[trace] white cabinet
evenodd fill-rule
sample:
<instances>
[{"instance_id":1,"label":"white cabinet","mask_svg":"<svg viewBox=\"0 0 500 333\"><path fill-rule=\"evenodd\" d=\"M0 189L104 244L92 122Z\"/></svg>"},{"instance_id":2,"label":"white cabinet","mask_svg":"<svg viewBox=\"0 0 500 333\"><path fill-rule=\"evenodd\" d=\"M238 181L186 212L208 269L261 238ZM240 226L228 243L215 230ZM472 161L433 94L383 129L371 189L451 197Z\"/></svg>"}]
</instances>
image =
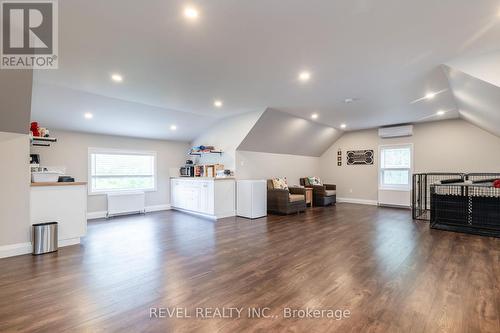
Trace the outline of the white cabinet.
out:
<instances>
[{"instance_id":1,"label":"white cabinet","mask_svg":"<svg viewBox=\"0 0 500 333\"><path fill-rule=\"evenodd\" d=\"M237 215L239 216L253 219L263 217L267 215L267 187L266 180L238 180L237 185Z\"/></svg>"},{"instance_id":2,"label":"white cabinet","mask_svg":"<svg viewBox=\"0 0 500 333\"><path fill-rule=\"evenodd\" d=\"M234 179L214 179L192 178L175 178L171 180L171 207L175 209L193 213L216 219L231 216L235 216L235 183Z\"/></svg>"},{"instance_id":3,"label":"white cabinet","mask_svg":"<svg viewBox=\"0 0 500 333\"><path fill-rule=\"evenodd\" d=\"M80 238L86 234L87 224L86 212L87 210L87 188L85 184L79 185L76 183L70 183L51 186L32 185L30 193L30 206L31 224L50 222L58 222L58 235L59 247L76 244L80 243Z\"/></svg>"}]
</instances>

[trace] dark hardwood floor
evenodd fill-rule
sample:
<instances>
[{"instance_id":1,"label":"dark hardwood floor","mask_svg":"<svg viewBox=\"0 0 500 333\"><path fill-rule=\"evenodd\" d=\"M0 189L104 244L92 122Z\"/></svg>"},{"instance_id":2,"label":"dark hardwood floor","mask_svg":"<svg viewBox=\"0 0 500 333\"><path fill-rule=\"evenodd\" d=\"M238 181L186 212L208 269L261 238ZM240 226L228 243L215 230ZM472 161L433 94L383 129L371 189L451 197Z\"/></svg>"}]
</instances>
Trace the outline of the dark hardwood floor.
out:
<instances>
[{"instance_id":1,"label":"dark hardwood floor","mask_svg":"<svg viewBox=\"0 0 500 333\"><path fill-rule=\"evenodd\" d=\"M82 245L61 248L58 253L35 257L28 255L0 260L0 332L35 332L216 332L279 332L500 332L500 239L431 230L426 222L413 222L409 211L348 204L339 204L335 207L309 209L305 214L286 216L272 216L257 220L231 218L214 222L172 211L120 218L89 223L88 234ZM322 310L349 310L350 316L341 320L330 318L314 319L284 318L283 308L303 309L308 308ZM195 318L197 308L244 307L240 317L207 319ZM151 308L175 308L185 308L191 318L150 318ZM249 318L247 312L250 307L269 308L263 312L272 318Z\"/></svg>"}]
</instances>

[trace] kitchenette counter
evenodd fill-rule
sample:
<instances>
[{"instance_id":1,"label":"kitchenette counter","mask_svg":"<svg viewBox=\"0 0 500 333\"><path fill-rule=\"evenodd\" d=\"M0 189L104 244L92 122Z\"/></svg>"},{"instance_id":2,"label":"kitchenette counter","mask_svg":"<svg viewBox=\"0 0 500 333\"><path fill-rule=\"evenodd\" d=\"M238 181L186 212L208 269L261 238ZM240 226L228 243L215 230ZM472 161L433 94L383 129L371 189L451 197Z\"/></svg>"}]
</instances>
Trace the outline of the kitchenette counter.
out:
<instances>
[{"instance_id":1,"label":"kitchenette counter","mask_svg":"<svg viewBox=\"0 0 500 333\"><path fill-rule=\"evenodd\" d=\"M31 187L50 186L76 186L87 185L87 182L38 182L36 183L31 183Z\"/></svg>"},{"instance_id":2,"label":"kitchenette counter","mask_svg":"<svg viewBox=\"0 0 500 333\"><path fill-rule=\"evenodd\" d=\"M178 176L180 177L171 177L171 179L190 180L209 181L229 180L235 180L235 177L182 177Z\"/></svg>"},{"instance_id":3,"label":"kitchenette counter","mask_svg":"<svg viewBox=\"0 0 500 333\"><path fill-rule=\"evenodd\" d=\"M54 182L42 183L32 183L30 190L30 204L31 224L53 222L57 222L59 227L58 234L58 242L60 247L77 244L80 243L80 238L86 234L87 224L86 212L87 212L87 182L72 182L60 183Z\"/></svg>"},{"instance_id":4,"label":"kitchenette counter","mask_svg":"<svg viewBox=\"0 0 500 333\"><path fill-rule=\"evenodd\" d=\"M235 198L235 179L232 177L223 178L203 177L171 177L171 207L174 209L214 219L219 219L236 215Z\"/></svg>"}]
</instances>

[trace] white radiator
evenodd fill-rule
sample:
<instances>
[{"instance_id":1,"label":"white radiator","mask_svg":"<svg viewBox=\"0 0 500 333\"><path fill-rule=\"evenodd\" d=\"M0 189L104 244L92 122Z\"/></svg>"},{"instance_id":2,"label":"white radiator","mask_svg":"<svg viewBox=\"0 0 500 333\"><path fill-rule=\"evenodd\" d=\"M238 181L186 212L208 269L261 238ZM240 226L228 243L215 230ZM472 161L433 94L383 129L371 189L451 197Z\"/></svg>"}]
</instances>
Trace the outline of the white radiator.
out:
<instances>
[{"instance_id":1,"label":"white radiator","mask_svg":"<svg viewBox=\"0 0 500 333\"><path fill-rule=\"evenodd\" d=\"M141 191L142 192L127 192L111 193L107 195L108 208L107 215L108 217L112 215L122 214L139 213L145 213L145 193Z\"/></svg>"}]
</instances>

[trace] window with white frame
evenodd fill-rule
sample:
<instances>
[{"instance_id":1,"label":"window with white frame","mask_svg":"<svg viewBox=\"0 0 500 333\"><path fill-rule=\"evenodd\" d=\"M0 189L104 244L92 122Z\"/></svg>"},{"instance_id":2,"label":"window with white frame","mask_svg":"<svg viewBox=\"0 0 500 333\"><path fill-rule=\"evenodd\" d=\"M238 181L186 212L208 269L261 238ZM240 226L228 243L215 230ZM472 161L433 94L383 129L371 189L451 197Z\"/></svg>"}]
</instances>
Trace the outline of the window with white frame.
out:
<instances>
[{"instance_id":1,"label":"window with white frame","mask_svg":"<svg viewBox=\"0 0 500 333\"><path fill-rule=\"evenodd\" d=\"M89 189L89 194L100 194L120 191L137 190L152 191L156 190L156 153L144 151L132 151L108 149L99 149L91 148L89 151L89 180L90 184Z\"/></svg>"},{"instance_id":2,"label":"window with white frame","mask_svg":"<svg viewBox=\"0 0 500 333\"><path fill-rule=\"evenodd\" d=\"M382 189L407 190L411 190L412 159L412 144L406 144L404 145L382 146L380 148L380 164L379 187Z\"/></svg>"}]
</instances>

